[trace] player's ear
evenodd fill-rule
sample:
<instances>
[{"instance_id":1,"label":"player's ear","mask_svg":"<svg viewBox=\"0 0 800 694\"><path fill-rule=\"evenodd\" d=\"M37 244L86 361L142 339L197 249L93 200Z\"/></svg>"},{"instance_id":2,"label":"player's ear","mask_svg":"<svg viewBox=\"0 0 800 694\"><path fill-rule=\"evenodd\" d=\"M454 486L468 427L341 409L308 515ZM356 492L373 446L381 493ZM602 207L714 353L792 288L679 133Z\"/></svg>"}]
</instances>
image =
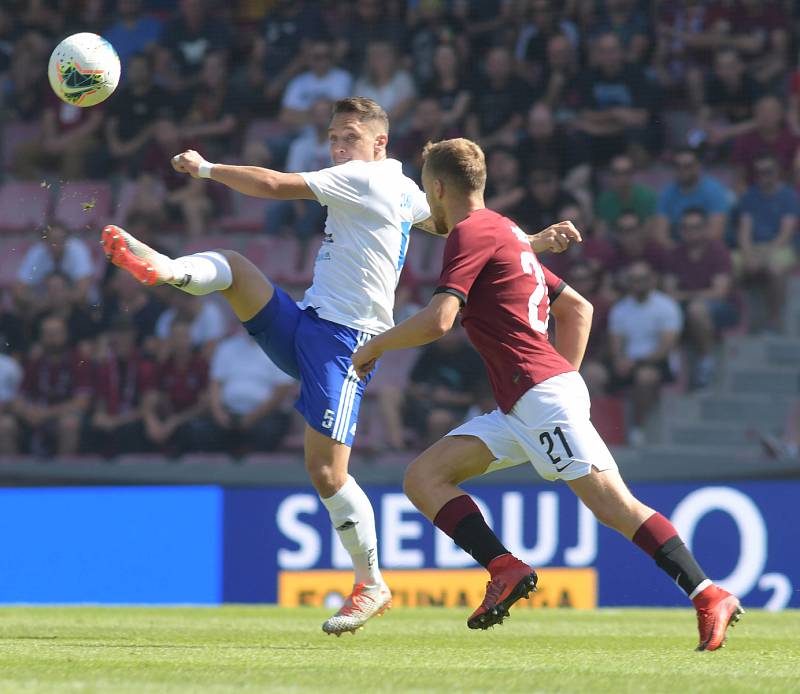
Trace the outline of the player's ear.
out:
<instances>
[{"instance_id":1,"label":"player's ear","mask_svg":"<svg viewBox=\"0 0 800 694\"><path fill-rule=\"evenodd\" d=\"M388 135L385 133L376 134L374 147L376 155L382 152L385 154L388 143Z\"/></svg>"},{"instance_id":2,"label":"player's ear","mask_svg":"<svg viewBox=\"0 0 800 694\"><path fill-rule=\"evenodd\" d=\"M434 179L433 184L433 188L436 199L441 199L444 194L444 182L440 179Z\"/></svg>"}]
</instances>

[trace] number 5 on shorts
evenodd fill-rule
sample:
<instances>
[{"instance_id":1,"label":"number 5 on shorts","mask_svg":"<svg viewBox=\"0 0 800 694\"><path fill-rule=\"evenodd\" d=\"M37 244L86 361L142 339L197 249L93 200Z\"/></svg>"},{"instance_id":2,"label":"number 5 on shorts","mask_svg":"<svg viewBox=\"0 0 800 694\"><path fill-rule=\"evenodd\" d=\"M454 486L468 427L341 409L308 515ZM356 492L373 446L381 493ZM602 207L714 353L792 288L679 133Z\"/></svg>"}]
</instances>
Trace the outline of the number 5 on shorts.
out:
<instances>
[{"instance_id":1,"label":"number 5 on shorts","mask_svg":"<svg viewBox=\"0 0 800 694\"><path fill-rule=\"evenodd\" d=\"M322 423L322 427L326 429L331 429L334 422L335 414L333 410L328 409L323 413Z\"/></svg>"}]
</instances>

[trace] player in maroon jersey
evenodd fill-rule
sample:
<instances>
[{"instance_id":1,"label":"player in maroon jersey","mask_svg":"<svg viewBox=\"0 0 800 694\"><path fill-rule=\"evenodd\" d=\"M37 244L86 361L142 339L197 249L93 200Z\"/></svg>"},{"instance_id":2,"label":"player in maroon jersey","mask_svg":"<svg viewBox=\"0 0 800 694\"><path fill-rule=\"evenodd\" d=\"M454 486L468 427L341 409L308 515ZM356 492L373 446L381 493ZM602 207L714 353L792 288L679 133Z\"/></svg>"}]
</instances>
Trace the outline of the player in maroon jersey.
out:
<instances>
[{"instance_id":1,"label":"player in maroon jersey","mask_svg":"<svg viewBox=\"0 0 800 694\"><path fill-rule=\"evenodd\" d=\"M578 371L590 331L592 304L539 264L524 233L510 220L484 207L483 194L486 175L484 156L478 145L462 138L427 145L424 155L423 184L437 229L448 234L438 289L427 307L411 318L374 338L353 354L353 364L361 378L370 372L383 352L416 346L436 340L451 328L459 312L468 335L485 362L499 409L463 424L420 455L406 470L404 489L414 505L491 573L483 604L467 619L469 628L484 629L502 622L512 604L536 587L536 572L509 552L486 523L476 503L456 485L466 480L496 469L529 462L547 480L563 479L600 521L622 533L654 558L657 564L686 592L697 610L700 636L699 650L715 650L724 644L726 630L743 612L737 598L710 582L668 519L635 499L623 481L613 458L590 421L590 398ZM556 322L555 348L548 340L547 326L551 312Z\"/></svg>"}]
</instances>

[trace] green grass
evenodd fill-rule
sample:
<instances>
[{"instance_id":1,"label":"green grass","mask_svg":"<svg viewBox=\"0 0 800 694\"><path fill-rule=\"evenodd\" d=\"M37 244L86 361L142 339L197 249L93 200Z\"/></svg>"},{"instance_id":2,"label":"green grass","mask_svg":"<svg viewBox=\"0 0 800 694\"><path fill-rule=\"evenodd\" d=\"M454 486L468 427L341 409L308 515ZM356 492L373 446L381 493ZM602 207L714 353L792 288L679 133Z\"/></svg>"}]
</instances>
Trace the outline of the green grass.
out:
<instances>
[{"instance_id":1,"label":"green grass","mask_svg":"<svg viewBox=\"0 0 800 694\"><path fill-rule=\"evenodd\" d=\"M520 611L504 625L487 632L472 632L465 627L466 610L428 609L395 609L354 636L326 637L319 628L326 612L316 609L231 606L220 608L0 608L0 692L128 692L140 694L155 692L453 692L670 692L796 692L800 690L800 611L773 614L750 610L730 635L728 647L715 653L693 653L696 638L693 613L687 610Z\"/></svg>"}]
</instances>

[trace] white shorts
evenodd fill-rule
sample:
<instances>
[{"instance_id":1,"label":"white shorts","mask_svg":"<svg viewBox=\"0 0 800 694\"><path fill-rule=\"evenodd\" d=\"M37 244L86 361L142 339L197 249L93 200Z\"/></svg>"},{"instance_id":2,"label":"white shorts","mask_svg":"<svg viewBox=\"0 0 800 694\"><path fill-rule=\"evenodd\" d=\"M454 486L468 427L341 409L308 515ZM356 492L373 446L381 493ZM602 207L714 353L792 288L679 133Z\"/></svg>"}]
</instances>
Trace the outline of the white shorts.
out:
<instances>
[{"instance_id":1,"label":"white shorts","mask_svg":"<svg viewBox=\"0 0 800 694\"><path fill-rule=\"evenodd\" d=\"M593 466L599 471L617 468L616 462L590 420L590 398L582 377L576 372L568 372L551 378L533 387L522 396L507 415L499 409L473 419L450 432L448 436L474 436L484 442L497 459L486 469L486 473L528 462L532 464L540 476L547 480L574 480L589 474Z\"/></svg>"}]
</instances>

